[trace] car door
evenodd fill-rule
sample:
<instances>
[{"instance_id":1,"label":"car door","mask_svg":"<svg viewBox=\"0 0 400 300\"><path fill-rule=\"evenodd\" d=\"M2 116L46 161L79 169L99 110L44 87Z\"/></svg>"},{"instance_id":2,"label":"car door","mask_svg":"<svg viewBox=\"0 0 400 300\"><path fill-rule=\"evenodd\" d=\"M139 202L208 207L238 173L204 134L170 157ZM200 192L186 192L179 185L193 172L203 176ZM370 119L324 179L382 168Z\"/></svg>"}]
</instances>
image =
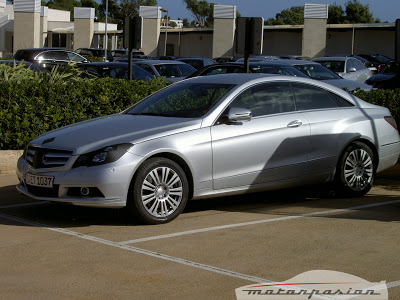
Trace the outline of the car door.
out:
<instances>
[{"instance_id":1,"label":"car door","mask_svg":"<svg viewBox=\"0 0 400 300\"><path fill-rule=\"evenodd\" d=\"M213 157L213 186L215 190L245 186L250 186L289 179L300 178L306 169L307 161L307 154L309 146L306 141L310 133L309 124L302 114L295 111L294 99L290 83L285 82L259 84L246 89L233 100L226 111L233 107L239 107L249 109L252 113L252 119L247 122L238 122L234 123L218 122L211 129Z\"/></svg>"}]
</instances>

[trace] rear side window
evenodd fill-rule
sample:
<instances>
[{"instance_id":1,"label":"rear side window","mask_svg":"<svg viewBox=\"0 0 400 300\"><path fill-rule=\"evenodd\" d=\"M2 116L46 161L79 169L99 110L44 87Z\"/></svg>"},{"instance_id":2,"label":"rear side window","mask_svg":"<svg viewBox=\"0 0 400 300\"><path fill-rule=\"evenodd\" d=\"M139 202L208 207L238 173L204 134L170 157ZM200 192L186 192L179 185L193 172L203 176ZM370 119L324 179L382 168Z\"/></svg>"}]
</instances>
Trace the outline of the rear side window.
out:
<instances>
[{"instance_id":1,"label":"rear side window","mask_svg":"<svg viewBox=\"0 0 400 300\"><path fill-rule=\"evenodd\" d=\"M336 94L330 92L330 95L338 102L340 106L345 107L351 107L355 105L351 103L344 98Z\"/></svg>"},{"instance_id":2,"label":"rear side window","mask_svg":"<svg viewBox=\"0 0 400 300\"><path fill-rule=\"evenodd\" d=\"M326 91L317 87L305 84L294 83L292 85L295 97L296 105L297 110L306 110L317 109L332 108L339 107L339 105L331 95Z\"/></svg>"}]
</instances>

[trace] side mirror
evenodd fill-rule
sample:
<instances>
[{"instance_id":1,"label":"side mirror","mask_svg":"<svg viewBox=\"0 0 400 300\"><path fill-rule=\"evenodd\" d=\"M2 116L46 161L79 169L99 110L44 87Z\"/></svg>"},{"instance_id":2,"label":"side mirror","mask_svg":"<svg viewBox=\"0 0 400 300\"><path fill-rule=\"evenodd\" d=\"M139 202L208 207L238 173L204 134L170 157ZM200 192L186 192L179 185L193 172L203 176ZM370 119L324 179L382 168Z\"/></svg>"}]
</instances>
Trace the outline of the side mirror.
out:
<instances>
[{"instance_id":1,"label":"side mirror","mask_svg":"<svg viewBox=\"0 0 400 300\"><path fill-rule=\"evenodd\" d=\"M243 108L233 107L231 108L230 108L228 113L227 116L228 121L231 122L250 121L252 116L252 114L250 110Z\"/></svg>"},{"instance_id":2,"label":"side mirror","mask_svg":"<svg viewBox=\"0 0 400 300\"><path fill-rule=\"evenodd\" d=\"M349 73L352 72L356 72L357 71L356 68L352 67L354 68L350 68L348 71Z\"/></svg>"}]
</instances>

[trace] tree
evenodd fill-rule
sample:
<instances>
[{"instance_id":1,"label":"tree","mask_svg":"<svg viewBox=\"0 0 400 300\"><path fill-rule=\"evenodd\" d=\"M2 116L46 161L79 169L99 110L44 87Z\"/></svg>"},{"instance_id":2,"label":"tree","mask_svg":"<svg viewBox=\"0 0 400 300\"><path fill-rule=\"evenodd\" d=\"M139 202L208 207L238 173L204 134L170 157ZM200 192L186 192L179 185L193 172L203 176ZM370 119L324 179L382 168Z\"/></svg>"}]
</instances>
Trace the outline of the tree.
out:
<instances>
[{"instance_id":1,"label":"tree","mask_svg":"<svg viewBox=\"0 0 400 300\"><path fill-rule=\"evenodd\" d=\"M99 14L98 13L99 4L93 0L81 0L81 6L84 7L90 7L95 8L95 15Z\"/></svg>"},{"instance_id":2,"label":"tree","mask_svg":"<svg viewBox=\"0 0 400 300\"><path fill-rule=\"evenodd\" d=\"M328 17L328 23L331 24L354 23L377 23L381 21L378 19L374 19L373 14L369 10L369 5L365 5L361 4L359 0L349 0L345 5L345 9L341 6L335 3L329 6ZM276 18L269 18L266 22L265 20L265 25L299 25L304 24L304 6L294 6L289 9L282 10L280 13L276 14Z\"/></svg>"},{"instance_id":3,"label":"tree","mask_svg":"<svg viewBox=\"0 0 400 300\"><path fill-rule=\"evenodd\" d=\"M347 1L345 10L346 14L345 20L349 23L374 23L375 21L373 15L369 10L369 4L363 5L357 0Z\"/></svg>"},{"instance_id":4,"label":"tree","mask_svg":"<svg viewBox=\"0 0 400 300\"><path fill-rule=\"evenodd\" d=\"M170 21L169 24L170 27L175 28L177 27L177 23L173 21Z\"/></svg>"},{"instance_id":5,"label":"tree","mask_svg":"<svg viewBox=\"0 0 400 300\"><path fill-rule=\"evenodd\" d=\"M65 10L73 12L74 11L74 7L80 7L82 6L80 1L74 0L51 0L46 3L46 4L49 8L56 9Z\"/></svg>"},{"instance_id":6,"label":"tree","mask_svg":"<svg viewBox=\"0 0 400 300\"><path fill-rule=\"evenodd\" d=\"M344 18L345 18L344 14L344 10L341 6L334 3L334 4L329 6L328 13L328 24L340 24L344 22Z\"/></svg>"},{"instance_id":7,"label":"tree","mask_svg":"<svg viewBox=\"0 0 400 300\"><path fill-rule=\"evenodd\" d=\"M269 18L266 22L265 20L265 25L297 25L304 24L304 7L302 6L293 6L289 9L286 9L277 14L275 18Z\"/></svg>"},{"instance_id":8,"label":"tree","mask_svg":"<svg viewBox=\"0 0 400 300\"><path fill-rule=\"evenodd\" d=\"M186 5L187 9L191 12L194 17L197 24L201 27L211 27L213 24L213 11L214 3L210 3L205 0L183 0L183 1Z\"/></svg>"}]
</instances>

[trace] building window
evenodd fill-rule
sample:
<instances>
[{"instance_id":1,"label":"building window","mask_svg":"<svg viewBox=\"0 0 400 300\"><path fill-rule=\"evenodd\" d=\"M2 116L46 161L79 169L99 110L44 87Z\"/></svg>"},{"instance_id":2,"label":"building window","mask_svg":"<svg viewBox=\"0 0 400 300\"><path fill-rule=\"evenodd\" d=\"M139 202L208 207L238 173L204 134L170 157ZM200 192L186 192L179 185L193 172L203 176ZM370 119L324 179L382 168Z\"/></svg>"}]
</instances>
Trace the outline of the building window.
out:
<instances>
[{"instance_id":1,"label":"building window","mask_svg":"<svg viewBox=\"0 0 400 300\"><path fill-rule=\"evenodd\" d=\"M67 47L67 34L63 34L53 33L52 36L52 47L65 48Z\"/></svg>"}]
</instances>

